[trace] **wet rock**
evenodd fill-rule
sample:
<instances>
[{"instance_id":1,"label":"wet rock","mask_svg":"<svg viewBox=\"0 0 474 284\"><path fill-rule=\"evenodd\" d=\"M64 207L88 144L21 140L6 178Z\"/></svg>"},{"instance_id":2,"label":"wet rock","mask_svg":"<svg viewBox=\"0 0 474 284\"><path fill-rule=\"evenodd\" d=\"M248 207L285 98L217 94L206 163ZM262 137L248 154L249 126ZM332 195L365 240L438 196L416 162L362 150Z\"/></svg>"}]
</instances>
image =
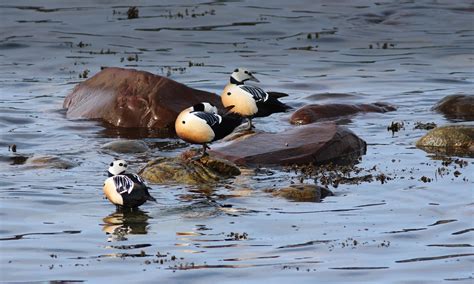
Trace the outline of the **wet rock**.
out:
<instances>
[{"instance_id":1,"label":"wet rock","mask_svg":"<svg viewBox=\"0 0 474 284\"><path fill-rule=\"evenodd\" d=\"M451 95L442 99L434 106L433 110L437 111L443 114L447 118L452 120L456 120L473 121L474 119L474 95Z\"/></svg>"},{"instance_id":2,"label":"wet rock","mask_svg":"<svg viewBox=\"0 0 474 284\"><path fill-rule=\"evenodd\" d=\"M335 120L339 118L354 115L358 113L373 112L383 113L396 110L396 108L388 104L382 103L375 103L371 104L357 104L353 105L345 104L313 104L307 105L295 111L290 119L290 123L299 125L308 124L320 121Z\"/></svg>"},{"instance_id":3,"label":"wet rock","mask_svg":"<svg viewBox=\"0 0 474 284\"><path fill-rule=\"evenodd\" d=\"M449 126L437 127L429 132L417 141L416 146L428 152L440 152L448 154L460 155L474 157L474 126L470 125L457 125L455 126Z\"/></svg>"},{"instance_id":4,"label":"wet rock","mask_svg":"<svg viewBox=\"0 0 474 284\"><path fill-rule=\"evenodd\" d=\"M167 131L174 131L174 122L179 112L192 105L204 101L208 101L221 108L220 97L215 94L191 88L167 78L150 73L133 69L113 68L106 68L89 79L77 85L72 92L64 100L63 107L67 109L67 118L72 119L86 118L102 120L112 125L122 127L142 127Z\"/></svg>"},{"instance_id":5,"label":"wet rock","mask_svg":"<svg viewBox=\"0 0 474 284\"><path fill-rule=\"evenodd\" d=\"M238 167L231 162L219 158L208 156L196 161L183 157L167 158L161 157L150 162L138 173L144 178L151 183L168 184L172 183L185 184L212 184L227 178L240 175L240 171Z\"/></svg>"},{"instance_id":6,"label":"wet rock","mask_svg":"<svg viewBox=\"0 0 474 284\"><path fill-rule=\"evenodd\" d=\"M36 168L46 168L65 169L69 169L74 167L78 165L74 162L70 161L57 156L43 155L35 155L33 156L28 158L24 163L24 165L29 167Z\"/></svg>"},{"instance_id":7,"label":"wet rock","mask_svg":"<svg viewBox=\"0 0 474 284\"><path fill-rule=\"evenodd\" d=\"M360 98L360 96L355 94L345 93L319 93L311 95L310 95L304 98L307 100L317 101L324 100L338 100L343 99L352 100Z\"/></svg>"},{"instance_id":8,"label":"wet rock","mask_svg":"<svg viewBox=\"0 0 474 284\"><path fill-rule=\"evenodd\" d=\"M298 185L292 185L288 187L277 190L272 193L275 196L282 197L289 200L299 202L320 202L324 198L328 196L333 196L334 194L327 188L315 185L307 184L300 184Z\"/></svg>"},{"instance_id":9,"label":"wet rock","mask_svg":"<svg viewBox=\"0 0 474 284\"><path fill-rule=\"evenodd\" d=\"M239 140L213 145L212 150L208 152L216 156L229 160L239 165L251 166L262 165L282 165L336 162L344 162L356 160L360 155L365 154L366 147L366 143L347 128L337 125L333 122L325 122L304 126L291 128L286 131L279 133L257 133L251 136L241 137Z\"/></svg>"},{"instance_id":10,"label":"wet rock","mask_svg":"<svg viewBox=\"0 0 474 284\"><path fill-rule=\"evenodd\" d=\"M437 127L436 123L432 122L422 123L424 122L416 122L415 125L414 129L430 130L433 129Z\"/></svg>"},{"instance_id":11,"label":"wet rock","mask_svg":"<svg viewBox=\"0 0 474 284\"><path fill-rule=\"evenodd\" d=\"M20 165L24 164L29 157L29 156L18 154L15 154L11 155L0 155L0 162L8 163L11 165Z\"/></svg>"},{"instance_id":12,"label":"wet rock","mask_svg":"<svg viewBox=\"0 0 474 284\"><path fill-rule=\"evenodd\" d=\"M118 153L141 153L146 152L150 149L149 148L145 142L138 140L120 140L116 141L113 141L105 144L100 148L111 151Z\"/></svg>"}]
</instances>

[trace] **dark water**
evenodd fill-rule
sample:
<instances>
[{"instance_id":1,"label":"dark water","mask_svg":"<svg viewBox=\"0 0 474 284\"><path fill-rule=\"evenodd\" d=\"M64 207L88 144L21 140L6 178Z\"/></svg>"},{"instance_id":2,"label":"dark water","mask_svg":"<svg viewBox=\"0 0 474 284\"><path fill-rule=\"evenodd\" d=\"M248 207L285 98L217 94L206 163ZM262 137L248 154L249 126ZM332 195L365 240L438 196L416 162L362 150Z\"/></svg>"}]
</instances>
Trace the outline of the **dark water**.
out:
<instances>
[{"instance_id":1,"label":"dark water","mask_svg":"<svg viewBox=\"0 0 474 284\"><path fill-rule=\"evenodd\" d=\"M443 159L414 148L414 142L427 131L413 129L415 122L451 123L429 109L437 100L449 94L473 92L474 7L471 1L299 1L219 1L202 3L195 1L137 1L140 18L128 21L126 13L129 3L113 1L2 1L0 8L0 130L0 218L0 272L2 281L48 281L59 280L156 282L163 281L206 283L213 281L243 283L269 281L328 282L419 283L450 282L469 283L473 282L473 159L462 158L468 166L451 163L444 175L437 174ZM336 194L320 203L297 203L271 196L264 189L300 182L298 176L275 169L272 175L250 171L213 190L181 185L153 186L153 193L161 205L146 204L139 213L118 212L101 197L106 165L114 158L125 157L136 170L152 157L176 155L188 146L169 138L144 138L152 151L123 157L100 147L122 135L93 121L67 121L61 103L87 69L93 76L102 66L120 66L140 69L163 75L197 88L220 93L234 67L246 67L257 72L262 87L292 94L286 102L296 107L309 103L365 103L382 101L398 105L398 111L384 114L367 114L347 120L347 126L369 143L368 150L358 167L371 168L392 178L384 184L377 182L338 186ZM279 131L289 127L287 113L256 120L258 128L268 131ZM405 121L405 128L393 135L385 129L393 121ZM24 159L31 156L52 158L50 168ZM325 92L347 93L351 96L309 96ZM7 151L12 143L18 146L17 154ZM419 179L424 176L433 180L426 183Z\"/></svg>"}]
</instances>

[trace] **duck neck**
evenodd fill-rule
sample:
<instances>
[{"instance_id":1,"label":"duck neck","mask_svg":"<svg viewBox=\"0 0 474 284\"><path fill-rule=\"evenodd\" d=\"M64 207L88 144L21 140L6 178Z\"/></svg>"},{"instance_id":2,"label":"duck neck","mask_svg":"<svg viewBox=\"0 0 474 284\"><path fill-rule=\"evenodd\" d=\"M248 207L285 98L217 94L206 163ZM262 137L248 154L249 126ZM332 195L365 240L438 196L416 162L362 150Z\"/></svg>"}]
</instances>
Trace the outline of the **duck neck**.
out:
<instances>
[{"instance_id":1,"label":"duck neck","mask_svg":"<svg viewBox=\"0 0 474 284\"><path fill-rule=\"evenodd\" d=\"M237 81L235 78L231 77L230 78L230 83L233 84L238 85L242 85L245 83L243 82Z\"/></svg>"}]
</instances>

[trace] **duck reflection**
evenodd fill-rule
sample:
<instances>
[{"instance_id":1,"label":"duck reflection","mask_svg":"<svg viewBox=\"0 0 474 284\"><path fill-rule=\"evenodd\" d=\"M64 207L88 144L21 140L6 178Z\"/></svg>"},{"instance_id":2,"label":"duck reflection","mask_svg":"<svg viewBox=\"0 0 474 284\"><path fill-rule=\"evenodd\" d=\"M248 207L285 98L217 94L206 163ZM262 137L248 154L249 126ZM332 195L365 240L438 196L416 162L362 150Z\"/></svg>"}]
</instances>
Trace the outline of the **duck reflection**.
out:
<instances>
[{"instance_id":1,"label":"duck reflection","mask_svg":"<svg viewBox=\"0 0 474 284\"><path fill-rule=\"evenodd\" d=\"M147 220L151 218L146 212L139 209L132 210L123 208L125 209L117 209L117 211L103 218L102 231L109 235L108 240L109 242L114 241L123 241L127 240L127 235L132 234L147 234L149 224Z\"/></svg>"}]
</instances>

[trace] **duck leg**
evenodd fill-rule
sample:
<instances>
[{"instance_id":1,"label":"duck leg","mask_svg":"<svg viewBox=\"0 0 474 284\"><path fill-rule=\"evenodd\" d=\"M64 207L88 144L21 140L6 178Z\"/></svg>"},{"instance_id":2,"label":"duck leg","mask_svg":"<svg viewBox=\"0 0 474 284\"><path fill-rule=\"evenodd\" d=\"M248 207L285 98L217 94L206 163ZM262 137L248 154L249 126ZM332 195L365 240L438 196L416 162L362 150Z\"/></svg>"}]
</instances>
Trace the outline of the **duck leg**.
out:
<instances>
[{"instance_id":1,"label":"duck leg","mask_svg":"<svg viewBox=\"0 0 474 284\"><path fill-rule=\"evenodd\" d=\"M248 125L247 129L245 130L250 130L254 128L255 128L255 127L252 122L252 118L251 117L247 117Z\"/></svg>"},{"instance_id":2,"label":"duck leg","mask_svg":"<svg viewBox=\"0 0 474 284\"><path fill-rule=\"evenodd\" d=\"M205 151L208 149L210 149L210 147L206 145L208 144L202 144L203 148L202 149L202 154L199 156L195 156L190 160L197 161L198 161L204 157L210 155Z\"/></svg>"},{"instance_id":3,"label":"duck leg","mask_svg":"<svg viewBox=\"0 0 474 284\"><path fill-rule=\"evenodd\" d=\"M209 155L206 151L208 149L210 149L209 145L208 147L206 143L204 143L203 146L202 154L201 158L202 158Z\"/></svg>"}]
</instances>

